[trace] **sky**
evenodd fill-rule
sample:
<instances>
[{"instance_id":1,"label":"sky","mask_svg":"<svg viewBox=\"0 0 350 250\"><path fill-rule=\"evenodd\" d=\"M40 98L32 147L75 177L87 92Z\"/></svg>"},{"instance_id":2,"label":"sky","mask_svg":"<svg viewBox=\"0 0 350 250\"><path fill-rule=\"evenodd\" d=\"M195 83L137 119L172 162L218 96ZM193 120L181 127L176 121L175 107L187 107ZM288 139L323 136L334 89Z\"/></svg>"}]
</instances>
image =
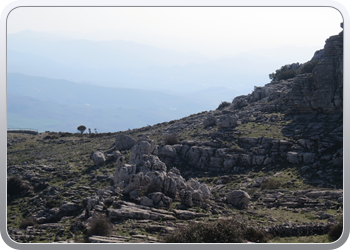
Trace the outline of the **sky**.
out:
<instances>
[{"instance_id":1,"label":"sky","mask_svg":"<svg viewBox=\"0 0 350 250\"><path fill-rule=\"evenodd\" d=\"M9 14L7 26L8 35L21 31L28 30L65 35L71 38L94 40L127 40L162 48L166 48L181 51L196 51L210 57L221 57L229 55L234 55L249 51L262 51L266 50L273 54L273 49L288 46L307 48L313 51L323 48L325 40L331 35L338 34L341 30L342 15L335 9L330 7L237 7L233 8L221 7L109 7L59 7L22 7L14 10Z\"/></svg>"}]
</instances>

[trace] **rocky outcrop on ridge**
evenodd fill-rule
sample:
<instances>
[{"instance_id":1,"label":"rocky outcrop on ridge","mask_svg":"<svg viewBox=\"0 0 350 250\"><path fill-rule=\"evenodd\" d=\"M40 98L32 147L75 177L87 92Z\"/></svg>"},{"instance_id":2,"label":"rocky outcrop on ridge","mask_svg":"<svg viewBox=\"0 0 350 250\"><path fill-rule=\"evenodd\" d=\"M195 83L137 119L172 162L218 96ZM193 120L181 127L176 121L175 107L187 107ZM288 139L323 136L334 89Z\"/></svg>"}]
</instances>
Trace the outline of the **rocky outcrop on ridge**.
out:
<instances>
[{"instance_id":1,"label":"rocky outcrop on ridge","mask_svg":"<svg viewBox=\"0 0 350 250\"><path fill-rule=\"evenodd\" d=\"M326 114L342 113L343 109L343 35L342 31L339 35L333 36L326 40L325 46L323 50L317 51L311 61L318 59L319 61L311 73L299 75L292 79L277 81L273 81L263 87L256 87L254 91L249 95L236 97L233 101L231 106L231 110L239 110L238 115L244 112L258 111L265 112L282 112L285 114L309 114L316 112Z\"/></svg>"},{"instance_id":2,"label":"rocky outcrop on ridge","mask_svg":"<svg viewBox=\"0 0 350 250\"><path fill-rule=\"evenodd\" d=\"M159 157L165 162L188 164L191 167L205 171L234 172L254 167L265 166L282 162L294 165L303 165L304 170L308 168L322 175L326 173L320 166L328 166L327 171L341 171L342 163L343 121L343 55L343 34L328 38L324 49L316 53L314 57L320 60L311 73L302 74L288 80L274 81L262 87L256 87L251 94L234 98L231 105L223 109L199 114L194 117L189 117L175 121L167 128L167 133L178 133L180 136L194 130L202 131L196 135L192 133L192 137L198 139L182 141L175 145L161 145L159 149ZM182 124L194 124L198 124L192 128L184 128Z\"/></svg>"}]
</instances>

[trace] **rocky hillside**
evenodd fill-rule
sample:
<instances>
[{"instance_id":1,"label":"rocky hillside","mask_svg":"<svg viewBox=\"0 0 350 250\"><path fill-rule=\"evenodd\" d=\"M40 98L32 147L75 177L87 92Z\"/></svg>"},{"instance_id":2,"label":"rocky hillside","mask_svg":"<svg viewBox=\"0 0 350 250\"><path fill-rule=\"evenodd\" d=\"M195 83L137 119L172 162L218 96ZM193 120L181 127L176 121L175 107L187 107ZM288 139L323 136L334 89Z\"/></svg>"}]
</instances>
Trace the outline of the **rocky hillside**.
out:
<instances>
[{"instance_id":1,"label":"rocky hillside","mask_svg":"<svg viewBox=\"0 0 350 250\"><path fill-rule=\"evenodd\" d=\"M294 77L282 80L275 79L263 87L256 87L252 93L245 96L239 96L214 111L207 111L180 119L132 130L113 133L95 134L77 134L49 132L33 135L8 134L8 231L11 238L18 242L160 242L179 228L201 222L208 223L227 218L240 218L251 226L271 234L271 242L296 242L295 236L302 236L314 242L328 242L324 236L342 217L343 193L343 34L328 38L324 49L316 52L311 61L314 66L310 73L303 73L302 69L306 65L293 64L288 66L288 70L297 70Z\"/></svg>"}]
</instances>

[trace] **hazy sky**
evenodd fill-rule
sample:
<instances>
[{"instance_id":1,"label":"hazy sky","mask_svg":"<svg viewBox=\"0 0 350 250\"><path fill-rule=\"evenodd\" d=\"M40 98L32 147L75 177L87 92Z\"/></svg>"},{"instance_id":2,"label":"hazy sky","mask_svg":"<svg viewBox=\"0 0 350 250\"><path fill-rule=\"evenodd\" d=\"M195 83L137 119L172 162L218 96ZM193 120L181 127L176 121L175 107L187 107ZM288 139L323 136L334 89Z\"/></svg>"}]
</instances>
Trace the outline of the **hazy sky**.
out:
<instances>
[{"instance_id":1,"label":"hazy sky","mask_svg":"<svg viewBox=\"0 0 350 250\"><path fill-rule=\"evenodd\" d=\"M335 9L330 7L113 7L32 7L22 7L14 10L9 14L7 26L9 33L16 33L22 30L42 31L65 35L74 38L81 38L93 40L107 40L122 39L164 48L168 48L185 51L197 51L207 55L216 56L239 53L251 50L257 50L272 49L283 46L292 46L308 48L312 51L323 48L325 40L330 36L337 34L341 31L340 25L343 16Z\"/></svg>"}]
</instances>

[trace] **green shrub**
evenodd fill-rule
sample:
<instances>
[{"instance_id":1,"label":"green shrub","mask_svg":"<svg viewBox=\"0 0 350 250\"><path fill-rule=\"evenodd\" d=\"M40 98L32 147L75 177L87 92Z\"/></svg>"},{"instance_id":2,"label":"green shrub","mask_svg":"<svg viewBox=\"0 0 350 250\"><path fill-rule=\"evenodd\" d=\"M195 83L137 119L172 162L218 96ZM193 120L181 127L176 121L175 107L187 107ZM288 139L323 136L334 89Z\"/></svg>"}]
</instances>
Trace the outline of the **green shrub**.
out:
<instances>
[{"instance_id":1,"label":"green shrub","mask_svg":"<svg viewBox=\"0 0 350 250\"><path fill-rule=\"evenodd\" d=\"M301 67L299 71L299 74L309 73L313 73L312 72L315 67L319 62L318 60L314 60L316 61L311 61L304 63Z\"/></svg>"},{"instance_id":2,"label":"green shrub","mask_svg":"<svg viewBox=\"0 0 350 250\"><path fill-rule=\"evenodd\" d=\"M339 221L336 225L332 226L328 234L328 237L330 241L334 241L338 240L341 236L343 231L343 222L341 221Z\"/></svg>"},{"instance_id":3,"label":"green shrub","mask_svg":"<svg viewBox=\"0 0 350 250\"><path fill-rule=\"evenodd\" d=\"M29 226L36 226L37 224L36 219L34 217L30 217L22 221L20 225L19 226L20 229L25 229Z\"/></svg>"},{"instance_id":4,"label":"green shrub","mask_svg":"<svg viewBox=\"0 0 350 250\"><path fill-rule=\"evenodd\" d=\"M293 70L289 69L289 66L291 65L284 65L279 69L275 71L276 72L269 75L270 79L275 80L286 80L295 77L297 74L297 70Z\"/></svg>"},{"instance_id":5,"label":"green shrub","mask_svg":"<svg viewBox=\"0 0 350 250\"><path fill-rule=\"evenodd\" d=\"M21 178L17 176L13 176L15 177L10 177L7 182L7 193L11 195L17 195L21 193L23 191L27 189L27 187L23 182Z\"/></svg>"},{"instance_id":6,"label":"green shrub","mask_svg":"<svg viewBox=\"0 0 350 250\"><path fill-rule=\"evenodd\" d=\"M301 65L299 68L295 69L290 69L290 65L285 65L278 69L273 73L269 74L269 78L272 80L286 80L294 77L300 74L311 73L315 67L319 62L320 61L317 60L313 61L309 61Z\"/></svg>"},{"instance_id":7,"label":"green shrub","mask_svg":"<svg viewBox=\"0 0 350 250\"><path fill-rule=\"evenodd\" d=\"M243 243L248 241L257 242L267 242L269 237L265 232L253 227L249 226L246 222L235 219L230 219L226 220L220 220L216 222L191 224L174 233L175 234L168 235L163 238L163 242L168 243Z\"/></svg>"},{"instance_id":8,"label":"green shrub","mask_svg":"<svg viewBox=\"0 0 350 250\"><path fill-rule=\"evenodd\" d=\"M43 138L44 139L58 139L59 137L55 135L48 135Z\"/></svg>"},{"instance_id":9,"label":"green shrub","mask_svg":"<svg viewBox=\"0 0 350 250\"><path fill-rule=\"evenodd\" d=\"M216 198L220 196L219 195L217 189L213 189L212 188L211 193L215 199Z\"/></svg>"},{"instance_id":10,"label":"green shrub","mask_svg":"<svg viewBox=\"0 0 350 250\"><path fill-rule=\"evenodd\" d=\"M107 236L111 234L112 230L112 226L108 218L107 218L103 216L97 216L93 218L90 224L90 226L88 230L88 235L92 235Z\"/></svg>"},{"instance_id":11,"label":"green shrub","mask_svg":"<svg viewBox=\"0 0 350 250\"><path fill-rule=\"evenodd\" d=\"M178 138L177 134L173 133L172 134L168 134L164 136L163 141L164 145L173 145L178 143Z\"/></svg>"},{"instance_id":12,"label":"green shrub","mask_svg":"<svg viewBox=\"0 0 350 250\"><path fill-rule=\"evenodd\" d=\"M226 101L225 101L221 102L222 103L218 106L217 110L221 110L226 107L231 105L231 103Z\"/></svg>"},{"instance_id":13,"label":"green shrub","mask_svg":"<svg viewBox=\"0 0 350 250\"><path fill-rule=\"evenodd\" d=\"M74 135L72 133L66 132L59 132L59 136L62 137L68 137Z\"/></svg>"},{"instance_id":14,"label":"green shrub","mask_svg":"<svg viewBox=\"0 0 350 250\"><path fill-rule=\"evenodd\" d=\"M267 180L262 183L260 187L261 187L261 190L268 189L276 189L280 187L281 186L281 182L279 180L272 178L271 178Z\"/></svg>"}]
</instances>

